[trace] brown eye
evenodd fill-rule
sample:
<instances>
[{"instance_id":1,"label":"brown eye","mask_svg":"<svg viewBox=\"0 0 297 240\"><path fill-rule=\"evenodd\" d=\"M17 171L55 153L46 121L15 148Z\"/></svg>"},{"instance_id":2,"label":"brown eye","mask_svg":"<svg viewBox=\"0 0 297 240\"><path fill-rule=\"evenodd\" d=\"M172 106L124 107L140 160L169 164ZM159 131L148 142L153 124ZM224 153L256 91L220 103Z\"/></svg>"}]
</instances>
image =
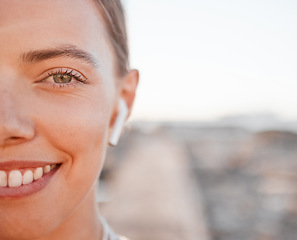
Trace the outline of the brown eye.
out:
<instances>
[{"instance_id":1,"label":"brown eye","mask_svg":"<svg viewBox=\"0 0 297 240\"><path fill-rule=\"evenodd\" d=\"M53 74L53 79L55 83L70 83L72 80L72 76L65 74L55 74L54 76Z\"/></svg>"}]
</instances>

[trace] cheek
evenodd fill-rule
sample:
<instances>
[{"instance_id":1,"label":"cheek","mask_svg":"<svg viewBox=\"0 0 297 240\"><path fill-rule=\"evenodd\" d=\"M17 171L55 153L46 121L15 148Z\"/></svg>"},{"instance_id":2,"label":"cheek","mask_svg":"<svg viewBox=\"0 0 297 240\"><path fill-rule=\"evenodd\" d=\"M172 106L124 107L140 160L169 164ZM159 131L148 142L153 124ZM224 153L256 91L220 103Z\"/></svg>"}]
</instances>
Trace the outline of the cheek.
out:
<instances>
[{"instance_id":1,"label":"cheek","mask_svg":"<svg viewBox=\"0 0 297 240\"><path fill-rule=\"evenodd\" d=\"M35 105L34 116L37 129L36 130L41 136L46 138L54 146L62 150L69 151L69 155L74 155L77 153L81 153L94 148L103 143L106 132L108 128L112 107L112 93L109 97L105 92L110 92L109 87L107 86L104 88L95 87L80 90L78 92L62 94L50 94L46 93L37 95L38 99L35 100Z\"/></svg>"},{"instance_id":2,"label":"cheek","mask_svg":"<svg viewBox=\"0 0 297 240\"><path fill-rule=\"evenodd\" d=\"M55 104L47 105L47 111L42 114L42 120L39 116L39 122L40 130L48 137L50 142L60 148L71 149L75 152L86 151L85 146L87 145L91 147L98 144L98 139L105 134L106 126L108 123L110 114L107 106L103 104L88 103L88 101L84 102L76 101L72 99L68 99Z\"/></svg>"},{"instance_id":3,"label":"cheek","mask_svg":"<svg viewBox=\"0 0 297 240\"><path fill-rule=\"evenodd\" d=\"M50 102L46 101L46 111L44 107L38 110L44 112L38 114L39 118L36 120L37 132L50 149L56 153L55 156L58 156L63 162L60 170L59 185L54 191L53 199L58 199L65 215L66 216L73 211L88 194L94 185L99 176L104 161L107 144L108 128L111 112L111 100L107 98L98 98L98 95L90 95L87 97L77 96L52 98Z\"/></svg>"},{"instance_id":4,"label":"cheek","mask_svg":"<svg viewBox=\"0 0 297 240\"><path fill-rule=\"evenodd\" d=\"M85 97L79 96L59 97L51 99L47 104L46 110L41 114L37 114L39 117L37 121L37 130L49 145L63 158L65 170L65 178L68 182L71 180L81 184L83 178L85 182L89 182L87 179L88 177L93 179L97 177L102 166L107 144L108 128L111 112L111 103L110 99L102 97L101 98L97 95Z\"/></svg>"},{"instance_id":5,"label":"cheek","mask_svg":"<svg viewBox=\"0 0 297 240\"><path fill-rule=\"evenodd\" d=\"M81 103L75 104L72 103L66 104L62 107L56 108L54 112L47 114L46 121L44 124L45 132L51 144L63 151L68 152L73 158L78 154L94 150L100 145L104 144L105 137L110 115L106 106L98 105L100 106L94 106Z\"/></svg>"}]
</instances>

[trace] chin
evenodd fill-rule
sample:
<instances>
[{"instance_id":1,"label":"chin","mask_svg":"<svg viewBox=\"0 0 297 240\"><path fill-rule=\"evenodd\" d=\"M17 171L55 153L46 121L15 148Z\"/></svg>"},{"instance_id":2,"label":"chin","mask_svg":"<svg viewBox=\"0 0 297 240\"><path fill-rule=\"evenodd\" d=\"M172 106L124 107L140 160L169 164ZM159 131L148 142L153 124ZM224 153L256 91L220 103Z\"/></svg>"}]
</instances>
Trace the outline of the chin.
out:
<instances>
[{"instance_id":1,"label":"chin","mask_svg":"<svg viewBox=\"0 0 297 240\"><path fill-rule=\"evenodd\" d=\"M46 201L37 203L32 200L26 199L28 200L20 200L16 203L12 204L11 202L2 205L0 211L0 240L29 240L38 239L47 236L54 232L63 222L66 218L66 214L61 215L63 212L60 207L56 205L56 209L54 205L54 200L52 205L51 203ZM56 213L59 211L59 215Z\"/></svg>"},{"instance_id":2,"label":"chin","mask_svg":"<svg viewBox=\"0 0 297 240\"><path fill-rule=\"evenodd\" d=\"M50 234L53 231L43 226L42 228L39 224L34 224L30 223L30 220L26 219L25 220L21 220L20 222L11 223L7 223L7 221L3 226L1 222L0 239L3 240L27 240L38 239L45 236ZM51 225L46 225L49 226Z\"/></svg>"}]
</instances>

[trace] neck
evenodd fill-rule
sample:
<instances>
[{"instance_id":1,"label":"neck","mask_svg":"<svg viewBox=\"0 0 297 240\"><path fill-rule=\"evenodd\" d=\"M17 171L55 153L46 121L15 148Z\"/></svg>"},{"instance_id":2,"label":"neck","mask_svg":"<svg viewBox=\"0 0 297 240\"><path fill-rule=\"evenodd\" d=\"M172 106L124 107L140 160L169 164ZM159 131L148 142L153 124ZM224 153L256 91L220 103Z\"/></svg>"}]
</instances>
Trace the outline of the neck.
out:
<instances>
[{"instance_id":1,"label":"neck","mask_svg":"<svg viewBox=\"0 0 297 240\"><path fill-rule=\"evenodd\" d=\"M102 240L102 226L98 216L99 216L99 211L98 206L96 202L95 193L96 188L94 185L92 192L90 192L88 196L75 212L57 229L49 235L45 237L37 240L49 240L53 239L58 240L63 240L67 239L76 240L86 239L91 240Z\"/></svg>"}]
</instances>

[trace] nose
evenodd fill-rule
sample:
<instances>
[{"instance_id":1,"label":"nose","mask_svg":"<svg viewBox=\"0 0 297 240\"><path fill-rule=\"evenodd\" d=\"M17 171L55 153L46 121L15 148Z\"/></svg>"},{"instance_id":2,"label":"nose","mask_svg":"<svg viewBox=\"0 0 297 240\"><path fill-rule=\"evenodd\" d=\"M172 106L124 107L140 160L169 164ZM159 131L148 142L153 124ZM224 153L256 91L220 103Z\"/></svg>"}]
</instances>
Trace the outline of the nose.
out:
<instances>
[{"instance_id":1,"label":"nose","mask_svg":"<svg viewBox=\"0 0 297 240\"><path fill-rule=\"evenodd\" d=\"M28 117L26 117L24 106L18 100L13 98L11 93L7 91L0 91L0 148L7 145L11 145L24 142L29 140L33 138L35 134L34 130L34 126L32 122Z\"/></svg>"}]
</instances>

